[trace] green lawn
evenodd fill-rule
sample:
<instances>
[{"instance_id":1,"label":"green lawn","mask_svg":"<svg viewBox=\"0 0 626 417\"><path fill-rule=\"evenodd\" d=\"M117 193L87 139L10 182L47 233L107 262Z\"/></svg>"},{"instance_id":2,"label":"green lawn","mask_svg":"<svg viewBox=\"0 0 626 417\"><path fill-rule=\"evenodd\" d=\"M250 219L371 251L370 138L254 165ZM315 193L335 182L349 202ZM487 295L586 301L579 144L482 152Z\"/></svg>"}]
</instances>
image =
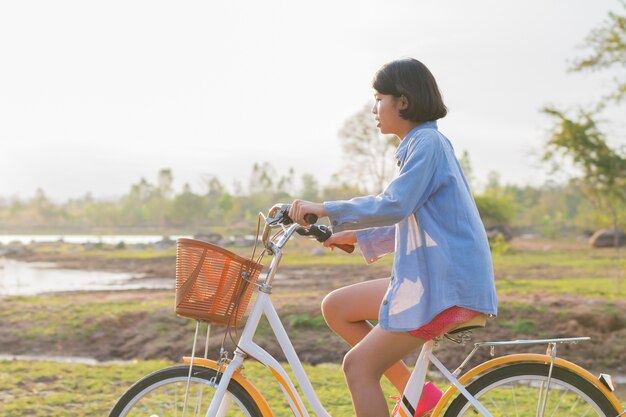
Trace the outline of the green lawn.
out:
<instances>
[{"instance_id":1,"label":"green lawn","mask_svg":"<svg viewBox=\"0 0 626 417\"><path fill-rule=\"evenodd\" d=\"M141 361L132 363L91 365L43 362L0 361L0 408L2 416L21 417L71 417L106 416L120 395L134 382L147 374L174 363L162 361ZM351 404L339 365L304 365L320 399L330 413L336 416L347 416L352 414ZM261 388L276 417L293 416L282 396L282 392L271 374L261 364L249 362L245 366L245 374L256 386ZM394 394L390 384L384 381L385 390L390 394Z\"/></svg>"},{"instance_id":2,"label":"green lawn","mask_svg":"<svg viewBox=\"0 0 626 417\"><path fill-rule=\"evenodd\" d=\"M118 396L136 380L152 371L171 364L163 361L140 361L131 363L93 365L41 362L0 361L0 415L9 417L32 416L106 416ZM546 245L544 249L520 249L513 244L510 251L494 254L494 266L497 277L496 285L500 294L525 296L542 295L554 295L599 299L607 314L617 315L618 301L626 299L626 259L616 262L614 249L597 250L581 245L566 249ZM2 301L0 308L0 320L6 323L21 324L19 336L25 338L45 337L50 340L60 337L75 338L77 332L91 335L98 320L121 318L139 312L172 316L172 294L155 292L147 298L110 301L105 298L96 298L88 302L77 302L80 298L70 294L35 297L12 297ZM339 365L305 366L322 401L331 414L339 416L352 415L350 401ZM309 267L317 265L363 265L363 260L359 253L351 256L340 252L320 251L316 256L310 253L320 246L312 242L294 244L294 251L284 255L283 264ZM260 364L246 364L246 373L255 384L262 387L277 416L292 416L281 399L281 393L272 376ZM518 320L503 324L525 333L535 324L525 319L524 311L542 312L543 304L529 303L528 297L500 306L503 313L507 310ZM305 314L294 308L285 312L285 317L292 327L314 327L323 325L319 316ZM174 257L171 251L140 254L120 250L107 252L107 257ZM293 292L276 293L276 299L284 302L294 296ZM187 326L186 322L172 318L169 324ZM385 257L379 262L390 267L392 258ZM624 282L618 283L617 272L623 270ZM315 288L306 290L317 298L321 296ZM249 248L236 250L243 254L249 254ZM393 391L387 383L386 392L391 395ZM95 257L103 254L89 253Z\"/></svg>"},{"instance_id":3,"label":"green lawn","mask_svg":"<svg viewBox=\"0 0 626 417\"><path fill-rule=\"evenodd\" d=\"M40 362L0 361L0 407L3 416L20 417L73 417L106 416L118 398L131 384L147 374L174 363L163 361L141 361L130 363L89 365L64 363ZM352 409L340 366L332 364L315 366L305 365L305 369L322 403L330 414L336 416L352 416ZM261 364L250 362L245 365L245 375L262 393L270 405L276 417L287 417L293 415L283 397L280 387L268 371ZM385 379L382 386L386 394L395 394L394 389ZM393 401L389 399L389 407L393 407Z\"/></svg>"}]
</instances>

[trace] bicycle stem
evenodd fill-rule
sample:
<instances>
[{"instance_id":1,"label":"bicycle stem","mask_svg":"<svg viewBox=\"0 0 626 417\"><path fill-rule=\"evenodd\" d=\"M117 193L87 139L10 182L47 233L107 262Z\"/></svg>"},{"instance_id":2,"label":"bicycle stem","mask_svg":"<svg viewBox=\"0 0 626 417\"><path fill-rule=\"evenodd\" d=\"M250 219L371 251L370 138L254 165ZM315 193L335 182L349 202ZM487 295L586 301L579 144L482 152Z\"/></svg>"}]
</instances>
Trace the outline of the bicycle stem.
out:
<instances>
[{"instance_id":1,"label":"bicycle stem","mask_svg":"<svg viewBox=\"0 0 626 417\"><path fill-rule=\"evenodd\" d=\"M265 280L260 287L260 291L270 293L271 291L273 281L280 262L282 258L282 247L286 244L293 234L301 225L293 224L287 228L277 243L275 243L271 240L267 241L266 248L273 256Z\"/></svg>"}]
</instances>

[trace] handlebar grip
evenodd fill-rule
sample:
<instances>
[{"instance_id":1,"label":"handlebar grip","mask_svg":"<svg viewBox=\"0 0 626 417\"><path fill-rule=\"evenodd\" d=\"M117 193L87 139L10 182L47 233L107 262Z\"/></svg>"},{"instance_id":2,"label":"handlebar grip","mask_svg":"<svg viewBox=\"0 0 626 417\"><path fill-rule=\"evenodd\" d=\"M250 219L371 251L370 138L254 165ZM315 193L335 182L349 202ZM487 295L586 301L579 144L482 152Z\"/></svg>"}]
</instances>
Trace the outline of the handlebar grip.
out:
<instances>
[{"instance_id":1,"label":"handlebar grip","mask_svg":"<svg viewBox=\"0 0 626 417\"><path fill-rule=\"evenodd\" d=\"M327 226L323 225L310 225L309 231L319 242L323 242L330 238L332 234L332 232ZM349 244L334 244L330 246L336 247L348 253L352 253L356 246ZM313 215L309 216L318 217Z\"/></svg>"},{"instance_id":2,"label":"handlebar grip","mask_svg":"<svg viewBox=\"0 0 626 417\"><path fill-rule=\"evenodd\" d=\"M335 244L331 246L333 246L337 247L342 250L348 253L352 253L354 251L355 247L354 245L346 244Z\"/></svg>"},{"instance_id":3,"label":"handlebar grip","mask_svg":"<svg viewBox=\"0 0 626 417\"><path fill-rule=\"evenodd\" d=\"M318 216L314 214L310 213L304 215L304 219L307 223L311 224L315 224L317 222L318 218Z\"/></svg>"}]
</instances>

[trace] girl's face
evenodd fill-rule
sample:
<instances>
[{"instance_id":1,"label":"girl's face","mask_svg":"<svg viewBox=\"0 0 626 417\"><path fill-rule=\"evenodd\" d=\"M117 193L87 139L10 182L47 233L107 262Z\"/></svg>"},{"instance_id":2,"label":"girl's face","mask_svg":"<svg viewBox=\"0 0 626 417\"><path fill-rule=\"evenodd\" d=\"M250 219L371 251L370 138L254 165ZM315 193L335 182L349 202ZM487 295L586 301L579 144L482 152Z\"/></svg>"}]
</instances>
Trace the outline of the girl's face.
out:
<instances>
[{"instance_id":1,"label":"girl's face","mask_svg":"<svg viewBox=\"0 0 626 417\"><path fill-rule=\"evenodd\" d=\"M403 139L401 135L404 130L407 121L400 116L400 110L405 109L407 104L405 96L397 98L391 95L382 94L375 90L374 91L375 104L371 110L375 117L376 125L380 130L382 134L393 134Z\"/></svg>"}]
</instances>

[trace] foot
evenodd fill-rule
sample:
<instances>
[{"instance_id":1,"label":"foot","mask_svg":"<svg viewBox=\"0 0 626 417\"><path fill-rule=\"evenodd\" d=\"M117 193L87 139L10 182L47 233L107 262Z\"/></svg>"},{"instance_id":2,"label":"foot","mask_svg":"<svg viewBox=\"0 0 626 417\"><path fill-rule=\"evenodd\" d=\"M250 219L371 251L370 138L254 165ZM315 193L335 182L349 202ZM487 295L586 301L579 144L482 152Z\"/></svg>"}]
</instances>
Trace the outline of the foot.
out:
<instances>
[{"instance_id":1,"label":"foot","mask_svg":"<svg viewBox=\"0 0 626 417\"><path fill-rule=\"evenodd\" d=\"M444 393L436 387L432 382L428 382L424 385L422 395L418 402L414 417L426 417L430 416L434 408ZM391 399L398 400L392 412L392 416L396 416L402 402L402 398L400 397L392 396Z\"/></svg>"},{"instance_id":2,"label":"foot","mask_svg":"<svg viewBox=\"0 0 626 417\"><path fill-rule=\"evenodd\" d=\"M443 392L436 387L432 382L428 382L424 385L422 394L418 402L414 416L415 417L425 417L430 416L437 403L438 403L443 394Z\"/></svg>"}]
</instances>

